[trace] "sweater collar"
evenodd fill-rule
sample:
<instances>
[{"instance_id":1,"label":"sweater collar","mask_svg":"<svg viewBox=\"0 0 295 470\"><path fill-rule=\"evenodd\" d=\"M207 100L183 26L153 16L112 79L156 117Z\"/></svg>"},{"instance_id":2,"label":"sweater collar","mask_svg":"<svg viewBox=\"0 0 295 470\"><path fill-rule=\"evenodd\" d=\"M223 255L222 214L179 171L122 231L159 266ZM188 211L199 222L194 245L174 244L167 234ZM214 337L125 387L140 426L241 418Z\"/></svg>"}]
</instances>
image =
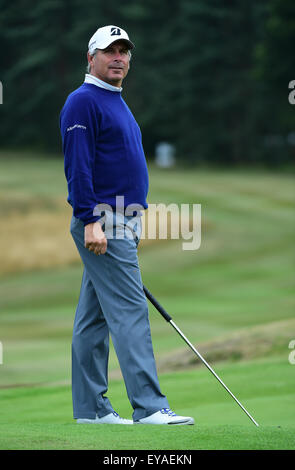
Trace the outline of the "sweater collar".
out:
<instances>
[{"instance_id":1,"label":"sweater collar","mask_svg":"<svg viewBox=\"0 0 295 470\"><path fill-rule=\"evenodd\" d=\"M116 92L120 92L122 91L122 87L116 87L109 84L99 79L93 75L89 74L85 74L85 78L84 83L88 83L93 84L101 88L107 89L107 90Z\"/></svg>"}]
</instances>

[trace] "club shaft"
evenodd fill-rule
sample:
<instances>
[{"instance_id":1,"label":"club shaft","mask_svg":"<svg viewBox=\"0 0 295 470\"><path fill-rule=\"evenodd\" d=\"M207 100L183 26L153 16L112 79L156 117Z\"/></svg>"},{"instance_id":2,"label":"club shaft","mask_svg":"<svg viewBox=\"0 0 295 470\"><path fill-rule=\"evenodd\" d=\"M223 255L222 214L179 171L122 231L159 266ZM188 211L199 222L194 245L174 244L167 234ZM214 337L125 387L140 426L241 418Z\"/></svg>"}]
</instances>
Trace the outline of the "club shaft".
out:
<instances>
[{"instance_id":1,"label":"club shaft","mask_svg":"<svg viewBox=\"0 0 295 470\"><path fill-rule=\"evenodd\" d=\"M212 368L203 357L186 337L173 321L170 315L166 311L159 303L147 288L144 286L143 287L146 296L154 306L167 322L171 324L171 325L177 332L202 362L214 376L241 408L256 426L260 426L258 424L250 414L239 401L230 390L224 383Z\"/></svg>"},{"instance_id":2,"label":"club shaft","mask_svg":"<svg viewBox=\"0 0 295 470\"><path fill-rule=\"evenodd\" d=\"M220 383L236 402L251 420L256 426L260 426L258 424L250 414L244 407L230 390L224 383L212 368L203 357L192 344L172 320L169 321L171 325L178 333L202 362L209 370Z\"/></svg>"}]
</instances>

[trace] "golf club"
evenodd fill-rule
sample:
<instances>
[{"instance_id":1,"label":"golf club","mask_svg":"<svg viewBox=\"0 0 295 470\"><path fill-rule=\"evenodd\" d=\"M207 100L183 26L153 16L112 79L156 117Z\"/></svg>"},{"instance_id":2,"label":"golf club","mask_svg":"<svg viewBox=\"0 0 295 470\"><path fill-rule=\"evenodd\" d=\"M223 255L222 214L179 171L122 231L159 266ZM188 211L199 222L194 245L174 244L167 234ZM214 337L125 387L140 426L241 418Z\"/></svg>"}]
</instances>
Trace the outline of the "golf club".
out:
<instances>
[{"instance_id":1,"label":"golf club","mask_svg":"<svg viewBox=\"0 0 295 470\"><path fill-rule=\"evenodd\" d=\"M197 350L181 331L177 326L172 320L172 318L159 303L145 286L143 286L144 293L148 299L154 306L167 322L169 322L172 326L184 340L192 350L220 383L236 402L251 420L256 426L260 426L234 395L224 383L211 367Z\"/></svg>"}]
</instances>

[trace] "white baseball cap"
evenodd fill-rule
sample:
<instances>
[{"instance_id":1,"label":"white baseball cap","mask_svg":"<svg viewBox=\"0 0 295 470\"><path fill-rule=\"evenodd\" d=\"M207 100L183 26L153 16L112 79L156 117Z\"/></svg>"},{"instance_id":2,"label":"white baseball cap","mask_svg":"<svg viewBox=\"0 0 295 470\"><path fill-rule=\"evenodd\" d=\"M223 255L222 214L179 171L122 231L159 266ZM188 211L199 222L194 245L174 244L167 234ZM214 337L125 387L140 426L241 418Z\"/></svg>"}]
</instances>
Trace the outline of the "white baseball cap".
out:
<instances>
[{"instance_id":1,"label":"white baseball cap","mask_svg":"<svg viewBox=\"0 0 295 470\"><path fill-rule=\"evenodd\" d=\"M122 40L126 42L131 50L135 47L133 43L129 40L128 34L122 28L112 25L108 25L98 29L91 38L88 44L88 50L91 55L95 49L105 49L111 44L116 41Z\"/></svg>"}]
</instances>

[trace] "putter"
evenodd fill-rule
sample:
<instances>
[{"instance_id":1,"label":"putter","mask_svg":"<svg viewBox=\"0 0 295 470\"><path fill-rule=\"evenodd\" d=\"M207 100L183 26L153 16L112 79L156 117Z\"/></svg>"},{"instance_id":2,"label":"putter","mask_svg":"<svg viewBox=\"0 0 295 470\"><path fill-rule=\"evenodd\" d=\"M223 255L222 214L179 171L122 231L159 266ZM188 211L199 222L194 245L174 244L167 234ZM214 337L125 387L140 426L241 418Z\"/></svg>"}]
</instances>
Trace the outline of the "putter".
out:
<instances>
[{"instance_id":1,"label":"putter","mask_svg":"<svg viewBox=\"0 0 295 470\"><path fill-rule=\"evenodd\" d=\"M230 390L224 383L212 368L206 361L203 357L186 337L172 320L172 318L159 303L145 286L143 286L144 293L148 299L154 306L167 322L171 324L172 326L198 357L225 389L236 402L240 407L258 428L259 425L250 414L244 407Z\"/></svg>"}]
</instances>

